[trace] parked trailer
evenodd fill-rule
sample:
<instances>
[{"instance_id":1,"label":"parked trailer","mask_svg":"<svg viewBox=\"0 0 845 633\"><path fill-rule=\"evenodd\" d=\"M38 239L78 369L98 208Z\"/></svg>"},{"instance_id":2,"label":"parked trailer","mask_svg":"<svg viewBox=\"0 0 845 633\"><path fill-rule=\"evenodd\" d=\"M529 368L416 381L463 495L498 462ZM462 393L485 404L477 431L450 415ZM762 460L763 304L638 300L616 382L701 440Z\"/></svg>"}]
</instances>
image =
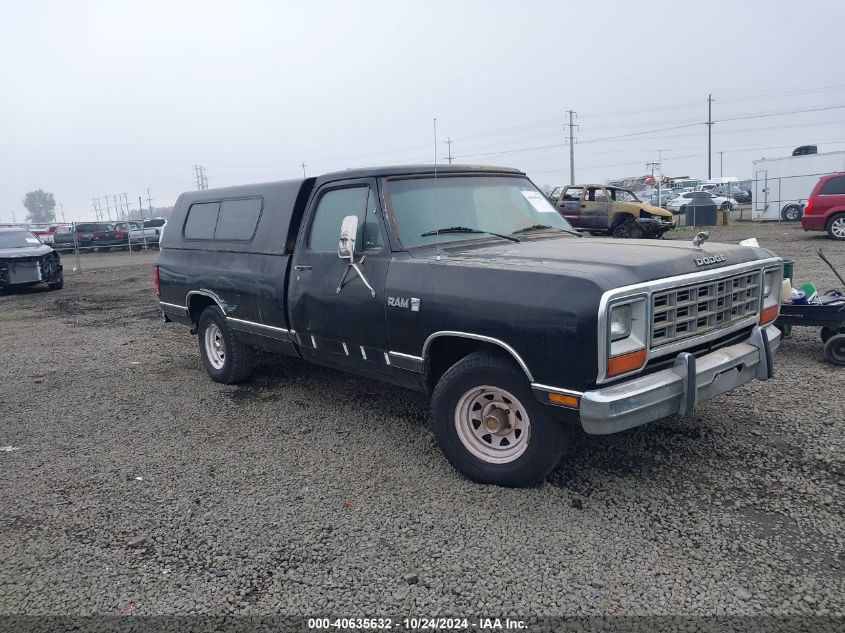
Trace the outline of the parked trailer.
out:
<instances>
[{"instance_id":1,"label":"parked trailer","mask_svg":"<svg viewBox=\"0 0 845 633\"><path fill-rule=\"evenodd\" d=\"M775 158L763 158L752 162L753 186L753 203L752 220L781 220L796 221L801 218L806 201L819 178L824 175L845 171L845 151L839 151Z\"/></svg>"}]
</instances>

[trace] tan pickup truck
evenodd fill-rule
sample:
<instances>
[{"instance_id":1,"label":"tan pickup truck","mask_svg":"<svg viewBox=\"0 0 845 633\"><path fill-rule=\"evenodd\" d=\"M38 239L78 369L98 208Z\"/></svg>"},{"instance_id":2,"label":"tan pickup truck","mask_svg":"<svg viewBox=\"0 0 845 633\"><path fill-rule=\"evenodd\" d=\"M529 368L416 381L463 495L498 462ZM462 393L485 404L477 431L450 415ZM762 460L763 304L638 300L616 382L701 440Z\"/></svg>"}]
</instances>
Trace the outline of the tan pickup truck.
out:
<instances>
[{"instance_id":1,"label":"tan pickup truck","mask_svg":"<svg viewBox=\"0 0 845 633\"><path fill-rule=\"evenodd\" d=\"M605 185L570 185L555 188L549 196L551 201L565 218L577 229L587 231L595 235L610 235L616 238L660 238L667 231L675 227L672 213L664 209L643 202L630 190Z\"/></svg>"}]
</instances>

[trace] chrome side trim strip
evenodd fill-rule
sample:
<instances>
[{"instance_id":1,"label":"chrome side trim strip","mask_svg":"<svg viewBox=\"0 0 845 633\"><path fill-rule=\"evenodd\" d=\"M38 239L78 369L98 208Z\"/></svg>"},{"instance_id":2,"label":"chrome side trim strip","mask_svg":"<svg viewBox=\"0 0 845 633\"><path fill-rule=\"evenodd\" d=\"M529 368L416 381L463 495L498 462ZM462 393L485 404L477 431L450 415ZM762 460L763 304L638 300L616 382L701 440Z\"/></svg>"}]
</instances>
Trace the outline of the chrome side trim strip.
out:
<instances>
[{"instance_id":1,"label":"chrome side trim strip","mask_svg":"<svg viewBox=\"0 0 845 633\"><path fill-rule=\"evenodd\" d=\"M496 338L464 332L456 331L439 331L429 335L423 346L422 355L423 360L427 358L429 348L434 339L444 336L451 336L467 338L491 343L500 347L509 353L519 365L530 382L533 382L533 377L526 364L518 353L508 344Z\"/></svg>"},{"instance_id":2,"label":"chrome side trim strip","mask_svg":"<svg viewBox=\"0 0 845 633\"><path fill-rule=\"evenodd\" d=\"M290 334L288 330L283 328L231 317L226 317L227 323L230 324L233 330L245 332L284 341L290 341Z\"/></svg>"},{"instance_id":3,"label":"chrome side trim strip","mask_svg":"<svg viewBox=\"0 0 845 633\"><path fill-rule=\"evenodd\" d=\"M390 350L389 355L410 360L421 362L423 361L423 358L421 357L408 354L391 351Z\"/></svg>"},{"instance_id":4,"label":"chrome side trim strip","mask_svg":"<svg viewBox=\"0 0 845 633\"><path fill-rule=\"evenodd\" d=\"M547 385L539 383L531 383L531 387L538 390L565 395L576 397L580 398L583 394L583 392Z\"/></svg>"},{"instance_id":5,"label":"chrome side trim strip","mask_svg":"<svg viewBox=\"0 0 845 633\"><path fill-rule=\"evenodd\" d=\"M227 321L261 328L270 330L281 333L288 334L289 330L280 327L272 326L260 323L236 318L232 317L227 317Z\"/></svg>"},{"instance_id":6,"label":"chrome side trim strip","mask_svg":"<svg viewBox=\"0 0 845 633\"><path fill-rule=\"evenodd\" d=\"M186 295L186 301L185 299L186 309L190 306L190 298L194 295L200 295L208 297L214 300L225 316L226 312L222 302L218 296L212 292L207 290L195 290L189 291Z\"/></svg>"},{"instance_id":7,"label":"chrome side trim strip","mask_svg":"<svg viewBox=\"0 0 845 633\"><path fill-rule=\"evenodd\" d=\"M317 349L315 338L313 335L310 335L310 339L312 344L313 349Z\"/></svg>"},{"instance_id":8,"label":"chrome side trim strip","mask_svg":"<svg viewBox=\"0 0 845 633\"><path fill-rule=\"evenodd\" d=\"M346 356L349 356L349 351L346 343L344 341L342 344L344 352Z\"/></svg>"},{"instance_id":9,"label":"chrome side trim strip","mask_svg":"<svg viewBox=\"0 0 845 633\"><path fill-rule=\"evenodd\" d=\"M389 354L386 352L384 352L384 358L386 365L390 366L391 364Z\"/></svg>"},{"instance_id":10,"label":"chrome side trim strip","mask_svg":"<svg viewBox=\"0 0 845 633\"><path fill-rule=\"evenodd\" d=\"M169 311L179 312L183 314L188 314L188 309L184 306L179 305L166 302L159 301L159 303L162 308L167 308L171 310Z\"/></svg>"},{"instance_id":11,"label":"chrome side trim strip","mask_svg":"<svg viewBox=\"0 0 845 633\"><path fill-rule=\"evenodd\" d=\"M367 360L367 355L364 346L360 346L360 350L362 358L365 360Z\"/></svg>"}]
</instances>

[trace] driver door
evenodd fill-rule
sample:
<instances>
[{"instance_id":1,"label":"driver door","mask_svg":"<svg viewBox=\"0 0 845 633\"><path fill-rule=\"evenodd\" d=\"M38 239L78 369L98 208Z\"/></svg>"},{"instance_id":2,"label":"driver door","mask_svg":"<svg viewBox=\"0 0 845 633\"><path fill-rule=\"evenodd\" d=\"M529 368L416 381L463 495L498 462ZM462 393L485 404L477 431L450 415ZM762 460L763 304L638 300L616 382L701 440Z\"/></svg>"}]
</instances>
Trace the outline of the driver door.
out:
<instances>
[{"instance_id":1,"label":"driver door","mask_svg":"<svg viewBox=\"0 0 845 633\"><path fill-rule=\"evenodd\" d=\"M332 183L318 190L312 198L292 261L289 296L290 320L301 355L314 363L356 370L362 373L393 374L385 356L387 347L384 286L390 258L390 253L381 219L382 215L376 183L372 178ZM338 245L343 217L358 216L358 230L355 246L355 262L375 292L375 298L354 269L347 272L348 260L338 257ZM338 290L339 285L346 272L344 285Z\"/></svg>"}]
</instances>

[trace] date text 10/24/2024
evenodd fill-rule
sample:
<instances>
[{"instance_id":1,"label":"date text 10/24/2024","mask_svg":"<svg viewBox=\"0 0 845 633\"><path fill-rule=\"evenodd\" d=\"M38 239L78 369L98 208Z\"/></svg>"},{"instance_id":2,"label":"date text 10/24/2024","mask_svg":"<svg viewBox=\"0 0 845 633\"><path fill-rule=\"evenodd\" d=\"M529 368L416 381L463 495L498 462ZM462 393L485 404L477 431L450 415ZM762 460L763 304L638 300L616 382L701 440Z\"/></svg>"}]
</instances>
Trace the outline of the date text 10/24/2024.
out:
<instances>
[{"instance_id":1,"label":"date text 10/24/2024","mask_svg":"<svg viewBox=\"0 0 845 633\"><path fill-rule=\"evenodd\" d=\"M308 629L319 631L342 630L408 630L412 631L429 630L476 630L481 631L512 630L523 630L527 628L527 623L522 620L507 618L490 618L486 617L470 618L408 617L400 618L308 618Z\"/></svg>"}]
</instances>

